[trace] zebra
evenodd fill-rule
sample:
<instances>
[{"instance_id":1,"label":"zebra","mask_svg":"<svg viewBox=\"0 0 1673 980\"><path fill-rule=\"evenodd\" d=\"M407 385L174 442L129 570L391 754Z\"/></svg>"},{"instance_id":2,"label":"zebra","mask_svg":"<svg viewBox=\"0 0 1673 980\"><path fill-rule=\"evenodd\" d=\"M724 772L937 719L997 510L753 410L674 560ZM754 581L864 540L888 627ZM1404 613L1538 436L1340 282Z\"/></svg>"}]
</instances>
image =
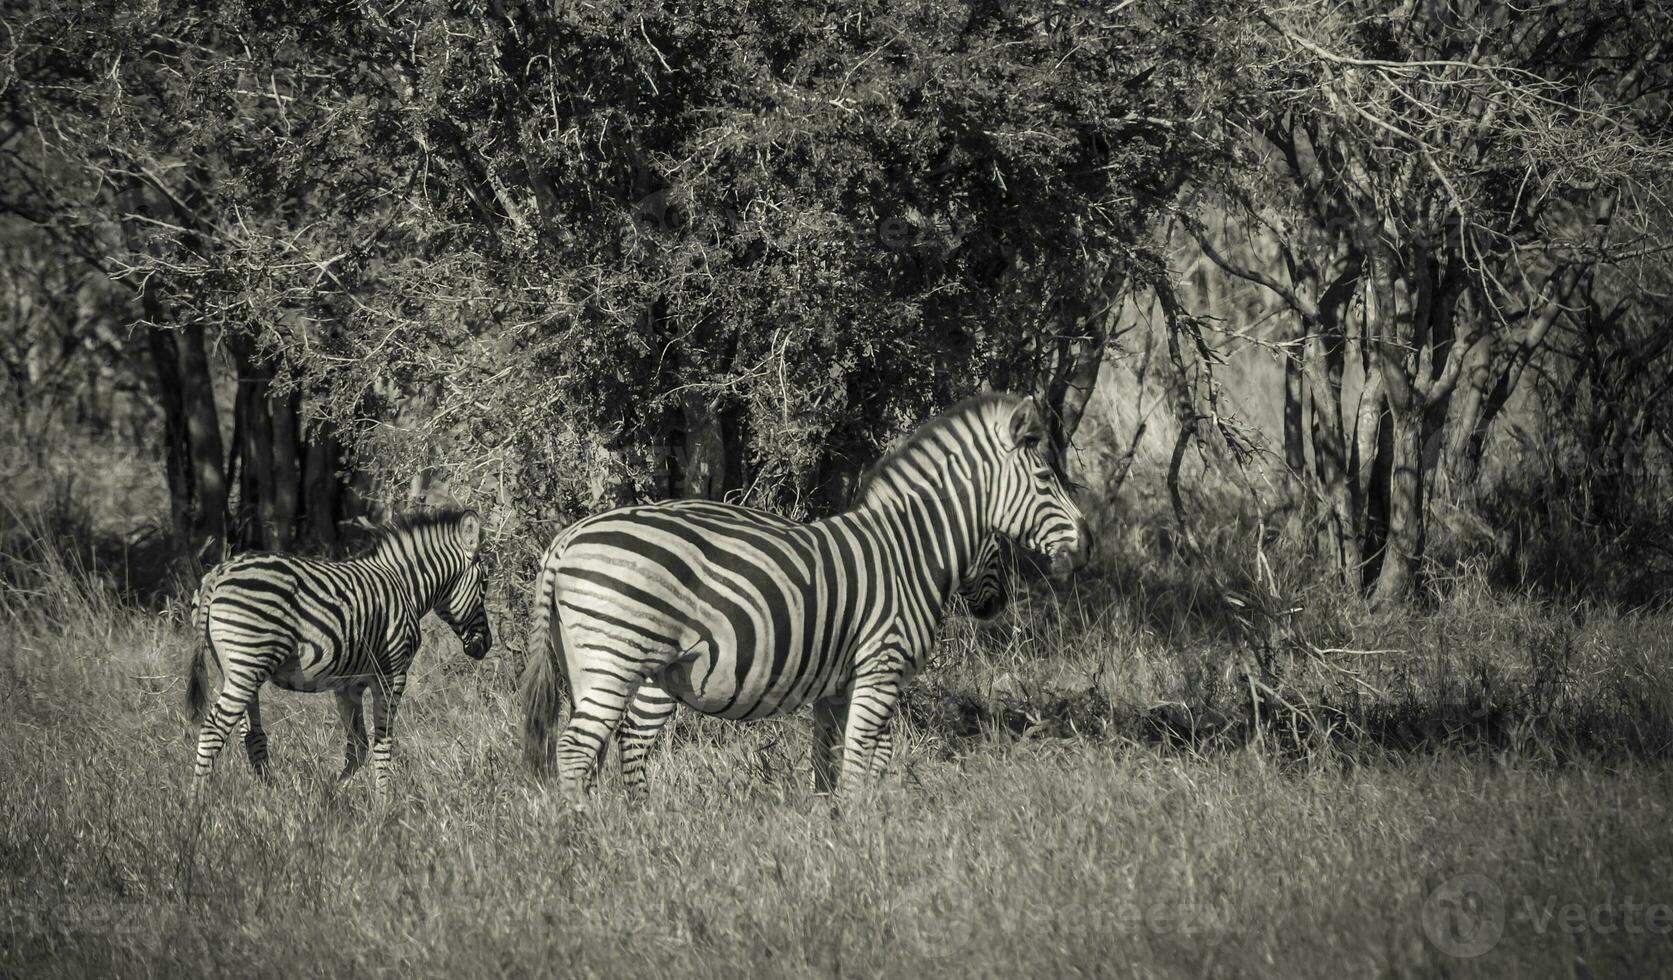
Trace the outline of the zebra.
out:
<instances>
[{"instance_id":1,"label":"zebra","mask_svg":"<svg viewBox=\"0 0 1673 980\"><path fill-rule=\"evenodd\" d=\"M649 678L639 690L617 734L624 781L631 795L642 796L645 791L644 764L652 745L666 719L676 710L678 701L662 689L655 678ZM1008 606L1009 594L1003 573L998 536L991 533L984 537L964 581L957 585L956 592L973 618L984 622L995 618ZM660 503L662 509L721 518L749 518L765 528L788 530L801 526L800 522L759 510L731 507L706 501L684 500ZM814 791L824 794L832 791L840 758L833 753L834 739L816 737L813 761ZM880 730L872 766L879 773L886 771L894 751L892 724ZM529 649L540 649L543 625L536 625ZM538 770L544 766L544 758L530 757L530 764ZM537 588L537 605L548 581L544 576ZM543 567L551 567L550 554L542 561ZM567 680L558 676L557 681L561 687Z\"/></svg>"},{"instance_id":2,"label":"zebra","mask_svg":"<svg viewBox=\"0 0 1673 980\"><path fill-rule=\"evenodd\" d=\"M187 711L198 731L192 796L200 797L221 747L242 717L245 723L244 745L252 769L264 777L268 769L267 738L260 719L259 690L265 680L292 691L335 690L339 717L346 734L346 763L338 779L347 780L363 766L369 748L361 704L368 688L372 695L373 731L370 742L377 791L387 791L390 778L394 718L409 669L420 644L420 619L431 609L462 639L465 654L478 661L491 649L492 637L484 607L485 577L481 567L482 522L475 512L450 510L398 519L383 530L363 558L336 561L272 553L253 553L233 557L207 571L194 602L194 625L202 646L195 645L188 664ZM209 704L206 662L213 655L223 678L218 696Z\"/></svg>"},{"instance_id":3,"label":"zebra","mask_svg":"<svg viewBox=\"0 0 1673 980\"><path fill-rule=\"evenodd\" d=\"M970 397L924 425L871 468L848 512L802 525L747 508L711 502L625 506L581 521L559 532L544 555L535 598L532 654L522 685L525 757L538 771L555 755L563 791L582 804L605 746L619 728L623 769L631 792L643 792L642 757L677 703L720 718L751 721L814 704L814 780L846 794L872 783L890 759L879 749L903 688L920 668L952 594L969 579L982 543L995 532L1050 556L1053 574L1061 578L1086 561L1090 542L1085 520L1069 496L1037 402L1019 395L989 394ZM573 710L553 745L561 689ZM833 761L839 735L842 779L837 787Z\"/></svg>"}]
</instances>

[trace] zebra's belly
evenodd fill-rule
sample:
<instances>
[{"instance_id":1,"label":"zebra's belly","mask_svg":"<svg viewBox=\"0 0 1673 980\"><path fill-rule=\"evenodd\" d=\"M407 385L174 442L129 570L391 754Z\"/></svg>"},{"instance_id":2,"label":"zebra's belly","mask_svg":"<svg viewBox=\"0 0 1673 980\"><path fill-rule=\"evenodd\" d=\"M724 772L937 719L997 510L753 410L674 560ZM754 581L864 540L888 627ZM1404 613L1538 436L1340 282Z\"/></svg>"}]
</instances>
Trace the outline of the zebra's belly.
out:
<instances>
[{"instance_id":1,"label":"zebra's belly","mask_svg":"<svg viewBox=\"0 0 1673 980\"><path fill-rule=\"evenodd\" d=\"M774 675L769 672L746 671L739 677L736 663L717 662L712 656L703 655L675 662L656 676L656 680L669 695L688 707L705 714L736 720L758 719L789 712L844 690L849 682L844 671L828 670L818 677L808 672Z\"/></svg>"},{"instance_id":2,"label":"zebra's belly","mask_svg":"<svg viewBox=\"0 0 1673 980\"><path fill-rule=\"evenodd\" d=\"M357 665L335 661L329 650L315 643L301 642L290 656L273 670L268 680L281 689L302 692L316 692L334 690L375 679L375 671L356 669Z\"/></svg>"}]
</instances>

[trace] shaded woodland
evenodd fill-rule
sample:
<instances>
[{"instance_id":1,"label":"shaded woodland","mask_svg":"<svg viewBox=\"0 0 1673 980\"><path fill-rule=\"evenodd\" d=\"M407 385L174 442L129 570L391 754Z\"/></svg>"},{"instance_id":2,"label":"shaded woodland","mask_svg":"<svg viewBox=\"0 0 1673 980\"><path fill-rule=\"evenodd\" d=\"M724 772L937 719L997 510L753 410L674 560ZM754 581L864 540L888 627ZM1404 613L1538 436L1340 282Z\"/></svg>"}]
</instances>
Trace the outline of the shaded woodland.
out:
<instances>
[{"instance_id":1,"label":"shaded woodland","mask_svg":"<svg viewBox=\"0 0 1673 980\"><path fill-rule=\"evenodd\" d=\"M0 18L0 349L18 466L66 433L101 433L152 449L168 490L172 550L198 560L239 548L332 550L349 520L445 495L491 513L501 536L538 541L558 522L622 501L682 495L742 500L806 517L841 507L859 470L891 437L959 397L985 387L1038 391L1073 444L1098 381L1145 340L1147 374L1166 404L1172 498L1191 452L1276 472L1304 519L1294 526L1327 575L1383 604L1407 600L1422 576L1438 499L1507 527L1502 487L1540 484L1586 526L1654 537L1672 436L1667 207L1671 9L1663 4L1218 4L1172 1L1102 8L924 2L831 9L774 3L675 8L613 2L559 10L511 4L23 4ZM1230 347L1254 345L1279 368L1262 388L1226 383L1218 372ZM1089 492L1112 494L1127 469L1082 465ZM1241 420L1251 402L1274 406L1281 424L1265 433ZM1533 447L1508 417L1542 419Z\"/></svg>"}]
</instances>

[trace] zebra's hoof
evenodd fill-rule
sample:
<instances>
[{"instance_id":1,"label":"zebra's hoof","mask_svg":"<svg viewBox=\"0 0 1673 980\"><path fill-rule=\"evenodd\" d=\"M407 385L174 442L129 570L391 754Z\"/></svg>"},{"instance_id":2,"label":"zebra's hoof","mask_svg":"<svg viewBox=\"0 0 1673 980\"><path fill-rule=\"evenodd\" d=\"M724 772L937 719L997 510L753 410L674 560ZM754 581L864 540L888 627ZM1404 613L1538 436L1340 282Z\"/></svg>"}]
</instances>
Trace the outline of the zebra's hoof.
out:
<instances>
[{"instance_id":1,"label":"zebra's hoof","mask_svg":"<svg viewBox=\"0 0 1673 980\"><path fill-rule=\"evenodd\" d=\"M580 814L588 811L590 807L590 794L585 790L579 790L571 788L565 788L560 791L560 805L565 812Z\"/></svg>"}]
</instances>

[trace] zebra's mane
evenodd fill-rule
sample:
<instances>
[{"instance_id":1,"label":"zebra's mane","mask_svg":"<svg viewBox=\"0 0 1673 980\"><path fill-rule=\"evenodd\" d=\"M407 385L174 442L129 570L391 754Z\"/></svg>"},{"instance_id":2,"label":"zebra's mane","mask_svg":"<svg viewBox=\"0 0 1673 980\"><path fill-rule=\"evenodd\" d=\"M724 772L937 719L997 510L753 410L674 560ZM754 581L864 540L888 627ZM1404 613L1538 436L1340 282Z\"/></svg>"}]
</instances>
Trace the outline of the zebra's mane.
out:
<instances>
[{"instance_id":1,"label":"zebra's mane","mask_svg":"<svg viewBox=\"0 0 1673 980\"><path fill-rule=\"evenodd\" d=\"M475 515L474 511L467 508L450 506L439 508L413 511L394 516L376 524L369 529L367 539L363 547L355 549L354 557L368 557L378 554L388 545L423 530L443 526L453 527L467 515Z\"/></svg>"},{"instance_id":2,"label":"zebra's mane","mask_svg":"<svg viewBox=\"0 0 1673 980\"><path fill-rule=\"evenodd\" d=\"M945 411L921 424L862 472L853 495L853 503L860 503L881 475L891 469L894 463L913 454L922 446L930 443L936 434L968 418L985 413L991 407L1000 405L1010 410L1024 401L1024 396L1001 392L985 392L964 398Z\"/></svg>"}]
</instances>

